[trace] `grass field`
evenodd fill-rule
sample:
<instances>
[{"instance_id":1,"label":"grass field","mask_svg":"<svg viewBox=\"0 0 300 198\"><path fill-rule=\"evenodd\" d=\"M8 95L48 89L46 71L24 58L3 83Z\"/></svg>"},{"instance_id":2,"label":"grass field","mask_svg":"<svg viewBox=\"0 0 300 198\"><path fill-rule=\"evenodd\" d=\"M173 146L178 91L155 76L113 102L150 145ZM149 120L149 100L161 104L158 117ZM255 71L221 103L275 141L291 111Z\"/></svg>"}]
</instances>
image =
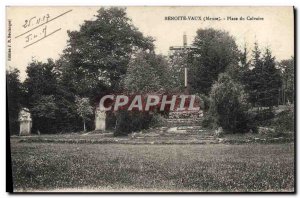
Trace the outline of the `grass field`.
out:
<instances>
[{"instance_id":1,"label":"grass field","mask_svg":"<svg viewBox=\"0 0 300 198\"><path fill-rule=\"evenodd\" d=\"M21 143L12 141L12 162L14 187L15 191L42 191L46 190L59 191L69 190L84 191L210 191L294 191L294 144L290 143L280 144L253 144L231 145L220 144L214 145L134 145L112 144L72 144L50 143Z\"/></svg>"}]
</instances>

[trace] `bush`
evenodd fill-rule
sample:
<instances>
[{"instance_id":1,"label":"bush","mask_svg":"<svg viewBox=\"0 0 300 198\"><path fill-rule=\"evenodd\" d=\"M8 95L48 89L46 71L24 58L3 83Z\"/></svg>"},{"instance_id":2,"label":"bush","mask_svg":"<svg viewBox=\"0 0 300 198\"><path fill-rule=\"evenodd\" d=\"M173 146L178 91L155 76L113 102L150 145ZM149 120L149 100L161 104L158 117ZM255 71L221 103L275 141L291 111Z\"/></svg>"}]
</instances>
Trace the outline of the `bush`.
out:
<instances>
[{"instance_id":1,"label":"bush","mask_svg":"<svg viewBox=\"0 0 300 198\"><path fill-rule=\"evenodd\" d=\"M247 122L247 118L245 112L246 109L245 100L243 89L238 83L234 82L228 74L221 74L218 79L218 80L213 86L210 95L210 103L209 114L210 118L206 122L213 122L212 125L215 126L221 126L225 131L236 132L245 132L249 130Z\"/></svg>"},{"instance_id":2,"label":"bush","mask_svg":"<svg viewBox=\"0 0 300 198\"><path fill-rule=\"evenodd\" d=\"M248 112L248 127L256 129L252 131L258 132L257 131L257 127L259 126L263 127L267 127L275 129L275 133L272 135L275 137L280 137L288 135L284 133L289 132L293 132L294 130L294 113L293 109L283 111L276 115L275 114L271 109L265 109L258 112Z\"/></svg>"},{"instance_id":3,"label":"bush","mask_svg":"<svg viewBox=\"0 0 300 198\"><path fill-rule=\"evenodd\" d=\"M272 125L275 127L276 131L281 132L285 132L289 131L290 132L294 132L294 111L292 110L287 110L278 114L274 120L273 118L273 121Z\"/></svg>"},{"instance_id":4,"label":"bush","mask_svg":"<svg viewBox=\"0 0 300 198\"><path fill-rule=\"evenodd\" d=\"M271 125L272 121L275 115L273 111L269 109L265 109L257 112L255 111L251 111L247 112L247 120L249 128L252 129L253 132L257 132L257 127L260 126L267 126Z\"/></svg>"},{"instance_id":5,"label":"bush","mask_svg":"<svg viewBox=\"0 0 300 198\"><path fill-rule=\"evenodd\" d=\"M109 111L107 111L106 114L106 129L109 130L115 129L116 125L116 116L113 112Z\"/></svg>"},{"instance_id":6,"label":"bush","mask_svg":"<svg viewBox=\"0 0 300 198\"><path fill-rule=\"evenodd\" d=\"M255 115L253 119L257 122L261 123L259 124L264 124L264 123L269 121L275 117L275 116L274 112L270 109L263 109L265 110L261 110L258 112L253 114Z\"/></svg>"},{"instance_id":7,"label":"bush","mask_svg":"<svg viewBox=\"0 0 300 198\"><path fill-rule=\"evenodd\" d=\"M153 115L149 114L149 112L130 111L124 110L118 110L120 111L116 112L116 128L114 134L116 136L120 136L127 135L132 132L141 130L149 128L151 121L152 123Z\"/></svg>"}]
</instances>

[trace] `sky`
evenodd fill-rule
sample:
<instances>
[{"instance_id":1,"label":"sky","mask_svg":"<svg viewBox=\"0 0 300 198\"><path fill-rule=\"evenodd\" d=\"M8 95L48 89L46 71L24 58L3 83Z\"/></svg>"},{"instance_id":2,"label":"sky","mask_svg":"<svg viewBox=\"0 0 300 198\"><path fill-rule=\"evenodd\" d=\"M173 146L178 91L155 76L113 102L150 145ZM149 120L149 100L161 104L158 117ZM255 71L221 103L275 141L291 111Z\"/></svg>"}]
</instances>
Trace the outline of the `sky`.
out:
<instances>
[{"instance_id":1,"label":"sky","mask_svg":"<svg viewBox=\"0 0 300 198\"><path fill-rule=\"evenodd\" d=\"M150 36L155 39L156 53L168 54L170 46L175 46L182 45L184 32L187 36L188 44L192 43L198 29L213 28L227 31L235 38L238 45L241 49L245 44L251 49L256 40L263 51L267 47L271 48L273 54L278 61L289 58L294 55L294 19L292 7L126 7L128 17L132 19L132 23L146 36ZM56 60L66 46L68 38L67 30L79 30L80 26L86 20L94 20L99 7L50 7L7 7L7 36L9 40L7 44L7 67L18 68L20 72L21 81L26 78L26 66L34 59L41 61L45 61L49 58ZM173 18L178 16L189 17L198 17L197 20L164 20L168 16ZM248 17L262 18L264 20L247 20ZM203 20L207 17L212 18L218 18L222 20ZM237 20L229 20L229 17L239 19ZM43 25L41 25L48 20L49 22ZM245 20L240 20L242 16Z\"/></svg>"}]
</instances>

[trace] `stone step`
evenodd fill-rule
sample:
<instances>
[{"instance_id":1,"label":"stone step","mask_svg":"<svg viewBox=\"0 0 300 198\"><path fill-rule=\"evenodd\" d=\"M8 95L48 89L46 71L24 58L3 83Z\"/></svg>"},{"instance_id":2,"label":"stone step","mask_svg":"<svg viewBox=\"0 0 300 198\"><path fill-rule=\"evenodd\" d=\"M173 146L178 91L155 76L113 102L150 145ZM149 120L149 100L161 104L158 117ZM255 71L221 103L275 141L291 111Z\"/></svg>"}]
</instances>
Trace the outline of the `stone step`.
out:
<instances>
[{"instance_id":1,"label":"stone step","mask_svg":"<svg viewBox=\"0 0 300 198\"><path fill-rule=\"evenodd\" d=\"M169 118L174 119L184 119L193 118L191 119L198 118L202 118L203 116L203 111L177 111L173 112L170 112L169 114Z\"/></svg>"},{"instance_id":2,"label":"stone step","mask_svg":"<svg viewBox=\"0 0 300 198\"><path fill-rule=\"evenodd\" d=\"M202 127L203 126L197 125L191 126L187 126L183 125L185 126L177 126L177 129L180 130L203 130Z\"/></svg>"},{"instance_id":3,"label":"stone step","mask_svg":"<svg viewBox=\"0 0 300 198\"><path fill-rule=\"evenodd\" d=\"M165 137L169 138L171 137L177 139L175 138L186 139L191 139L208 140L212 140L216 139L215 137L209 134L205 135L197 134L180 134L170 133L166 133L164 134L163 134L159 137Z\"/></svg>"},{"instance_id":4,"label":"stone step","mask_svg":"<svg viewBox=\"0 0 300 198\"><path fill-rule=\"evenodd\" d=\"M189 118L182 119L184 118L177 119L173 119L169 118L167 119L166 120L166 121L171 122L182 122L197 121L201 121L204 119L199 118L195 119Z\"/></svg>"},{"instance_id":5,"label":"stone step","mask_svg":"<svg viewBox=\"0 0 300 198\"><path fill-rule=\"evenodd\" d=\"M159 136L164 137L179 137L186 138L184 137L199 139L203 138L206 139L215 139L214 136L213 136L210 134L195 134L179 133L166 133Z\"/></svg>"},{"instance_id":6,"label":"stone step","mask_svg":"<svg viewBox=\"0 0 300 198\"><path fill-rule=\"evenodd\" d=\"M167 129L164 133L175 134L183 134L194 135L209 136L213 134L213 132L202 128L202 127L197 125L195 126L185 126L179 125L181 126L174 126Z\"/></svg>"},{"instance_id":7,"label":"stone step","mask_svg":"<svg viewBox=\"0 0 300 198\"><path fill-rule=\"evenodd\" d=\"M198 124L198 125L203 121L200 119L168 119L166 120L168 124L174 124L179 125L177 124L189 125L193 125Z\"/></svg>"},{"instance_id":8,"label":"stone step","mask_svg":"<svg viewBox=\"0 0 300 198\"><path fill-rule=\"evenodd\" d=\"M138 139L157 140L216 140L216 137L211 134L196 134L180 133L176 132L178 133L172 133L154 134L156 133L148 134L147 133L141 134L142 133L132 134L130 137L134 139Z\"/></svg>"},{"instance_id":9,"label":"stone step","mask_svg":"<svg viewBox=\"0 0 300 198\"><path fill-rule=\"evenodd\" d=\"M209 132L205 132L201 130L192 130L194 131L188 130L171 130L173 129L170 130L165 132L165 133L178 134L183 134L198 135L203 135L201 136L206 135L210 135L213 133Z\"/></svg>"}]
</instances>

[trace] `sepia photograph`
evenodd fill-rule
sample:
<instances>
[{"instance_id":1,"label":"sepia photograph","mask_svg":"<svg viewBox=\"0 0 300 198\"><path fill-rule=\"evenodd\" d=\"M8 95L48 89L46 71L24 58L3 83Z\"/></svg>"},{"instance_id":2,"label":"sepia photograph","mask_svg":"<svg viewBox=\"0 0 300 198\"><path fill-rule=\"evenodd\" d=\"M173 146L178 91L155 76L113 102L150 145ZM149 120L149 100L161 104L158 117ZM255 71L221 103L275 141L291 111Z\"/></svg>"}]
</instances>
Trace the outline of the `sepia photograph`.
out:
<instances>
[{"instance_id":1,"label":"sepia photograph","mask_svg":"<svg viewBox=\"0 0 300 198\"><path fill-rule=\"evenodd\" d=\"M296 193L295 120L295 78L295 9L291 6L116 6L6 6L5 54L6 60L6 128L7 182L12 193L149 193L250 193L265 192Z\"/></svg>"}]
</instances>

